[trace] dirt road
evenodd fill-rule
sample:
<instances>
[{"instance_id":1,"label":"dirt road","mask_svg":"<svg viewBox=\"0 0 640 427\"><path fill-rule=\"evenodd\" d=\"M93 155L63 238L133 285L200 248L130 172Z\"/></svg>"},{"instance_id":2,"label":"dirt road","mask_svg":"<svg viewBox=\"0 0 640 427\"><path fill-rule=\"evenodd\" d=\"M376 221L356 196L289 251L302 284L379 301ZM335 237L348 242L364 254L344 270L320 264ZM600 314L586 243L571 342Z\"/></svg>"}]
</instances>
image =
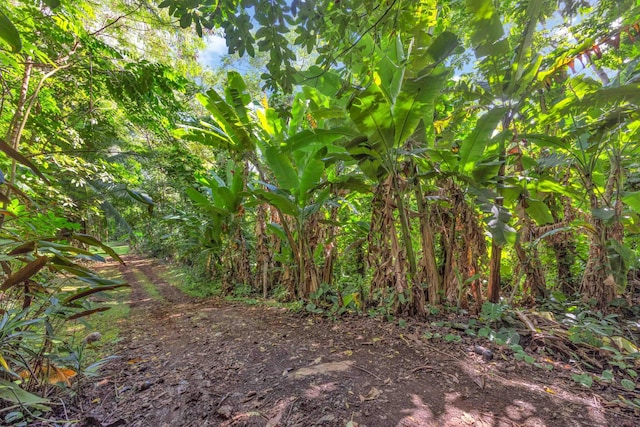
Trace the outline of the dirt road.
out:
<instances>
[{"instance_id":1,"label":"dirt road","mask_svg":"<svg viewBox=\"0 0 640 427\"><path fill-rule=\"evenodd\" d=\"M367 316L337 321L288 313L280 308L234 304L217 299L196 300L186 296L164 279L163 266L145 258L129 256L120 271L132 286L131 310L123 328L124 339L117 345L120 359L109 364L95 383L86 388L80 416L86 426L360 426L573 426L638 425L628 416L622 417L603 407L600 399L571 381L559 369L549 372L529 366L504 355L498 347L493 348L494 357L490 362L469 350L468 344L435 343L422 338L429 325L409 321L405 328ZM155 291L151 292L147 283L152 283Z\"/></svg>"}]
</instances>

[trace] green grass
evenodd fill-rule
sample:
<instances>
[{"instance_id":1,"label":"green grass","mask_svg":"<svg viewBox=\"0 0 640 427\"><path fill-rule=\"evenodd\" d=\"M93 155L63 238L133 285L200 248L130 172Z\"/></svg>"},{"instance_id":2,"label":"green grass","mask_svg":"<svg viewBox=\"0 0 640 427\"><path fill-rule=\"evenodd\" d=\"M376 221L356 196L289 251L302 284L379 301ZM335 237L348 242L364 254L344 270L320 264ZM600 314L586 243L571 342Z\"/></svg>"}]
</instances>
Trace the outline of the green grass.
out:
<instances>
[{"instance_id":1,"label":"green grass","mask_svg":"<svg viewBox=\"0 0 640 427\"><path fill-rule=\"evenodd\" d=\"M141 285L148 296L154 300L159 301L163 301L164 299L160 293L155 285L151 282L150 278L146 276L143 272L139 271L134 271L133 273L137 282Z\"/></svg>"},{"instance_id":2,"label":"green grass","mask_svg":"<svg viewBox=\"0 0 640 427\"><path fill-rule=\"evenodd\" d=\"M78 356L81 370L115 353L117 344L121 338L122 329L130 312L129 303L131 296L131 289L126 287L106 292L101 297L100 306L110 307L110 310L92 315L74 324L67 332ZM99 271L100 276L109 279L121 279L121 275L117 268L110 268ZM84 337L93 332L99 332L102 336L101 340L93 344L87 345L83 343Z\"/></svg>"},{"instance_id":3,"label":"green grass","mask_svg":"<svg viewBox=\"0 0 640 427\"><path fill-rule=\"evenodd\" d=\"M205 298L222 295L222 288L220 283L217 283L196 274L190 268L178 265L172 265L158 272L161 278L173 285L186 294L193 297L200 298ZM261 305L288 309L292 312L301 312L304 308L304 304L302 301L282 302L275 299L263 299L254 292L248 293L249 289L240 286L233 295L224 296L225 301L235 302L239 302L250 306Z\"/></svg>"},{"instance_id":4,"label":"green grass","mask_svg":"<svg viewBox=\"0 0 640 427\"><path fill-rule=\"evenodd\" d=\"M207 298L213 296L217 296L221 295L221 285L205 279L194 274L192 270L186 267L173 265L165 269L162 269L159 273L160 277L177 288L184 293L190 296L198 298Z\"/></svg>"},{"instance_id":5,"label":"green grass","mask_svg":"<svg viewBox=\"0 0 640 427\"><path fill-rule=\"evenodd\" d=\"M119 255L126 255L130 253L130 247L128 244L120 242L106 242L105 244L110 247ZM98 251L94 253L105 258L109 258L110 257L106 252Z\"/></svg>"}]
</instances>

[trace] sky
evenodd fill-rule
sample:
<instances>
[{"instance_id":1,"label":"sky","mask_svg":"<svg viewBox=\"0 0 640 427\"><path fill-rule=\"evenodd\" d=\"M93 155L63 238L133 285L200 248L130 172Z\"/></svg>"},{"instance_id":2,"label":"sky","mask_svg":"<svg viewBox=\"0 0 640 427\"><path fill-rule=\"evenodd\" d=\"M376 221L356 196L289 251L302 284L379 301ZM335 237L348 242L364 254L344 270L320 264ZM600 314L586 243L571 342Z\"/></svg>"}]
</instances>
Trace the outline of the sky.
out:
<instances>
[{"instance_id":1,"label":"sky","mask_svg":"<svg viewBox=\"0 0 640 427\"><path fill-rule=\"evenodd\" d=\"M228 51L225 38L218 35L206 35L205 40L206 48L200 51L198 62L203 66L207 66L213 68L217 67L221 61L221 57L225 55Z\"/></svg>"}]
</instances>

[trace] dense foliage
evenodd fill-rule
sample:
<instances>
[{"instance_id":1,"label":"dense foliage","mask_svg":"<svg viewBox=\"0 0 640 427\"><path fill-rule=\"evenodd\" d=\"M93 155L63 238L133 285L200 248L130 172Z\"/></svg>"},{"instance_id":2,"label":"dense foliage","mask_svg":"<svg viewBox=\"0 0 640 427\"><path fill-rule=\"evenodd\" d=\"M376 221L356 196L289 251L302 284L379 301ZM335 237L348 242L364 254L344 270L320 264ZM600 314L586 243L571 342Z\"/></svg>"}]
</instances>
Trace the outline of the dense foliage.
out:
<instances>
[{"instance_id":1,"label":"dense foliage","mask_svg":"<svg viewBox=\"0 0 640 427\"><path fill-rule=\"evenodd\" d=\"M174 257L206 277L213 291L303 301L308 311L425 316L432 307L448 306L480 313L485 301L525 305L557 304L580 299L599 310L635 316L640 200L638 181L640 73L640 8L635 1L397 0L374 2L363 0L286 1L258 0L130 2L113 0L98 7L83 1L24 1L0 6L0 148L2 268L0 342L1 377L18 379L21 372L57 365L74 351L57 342L65 323L102 309L85 297L122 285L93 275L79 261L98 258L86 245L113 252L93 237L125 240L158 256ZM256 56L265 67L244 74L230 70L224 79L202 69L194 59L205 35L224 34L230 54ZM11 384L0 379L0 398ZM264 85L254 88L255 73Z\"/></svg>"}]
</instances>

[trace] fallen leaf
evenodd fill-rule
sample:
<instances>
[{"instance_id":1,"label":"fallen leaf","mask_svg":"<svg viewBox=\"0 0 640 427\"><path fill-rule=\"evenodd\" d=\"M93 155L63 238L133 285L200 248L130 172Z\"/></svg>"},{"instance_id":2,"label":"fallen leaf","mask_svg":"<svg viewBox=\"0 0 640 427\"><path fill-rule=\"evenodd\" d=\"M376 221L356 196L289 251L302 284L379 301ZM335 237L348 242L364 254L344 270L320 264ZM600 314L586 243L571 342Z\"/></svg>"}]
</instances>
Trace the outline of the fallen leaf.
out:
<instances>
[{"instance_id":1,"label":"fallen leaf","mask_svg":"<svg viewBox=\"0 0 640 427\"><path fill-rule=\"evenodd\" d=\"M475 418L471 415L465 412L463 412L463 414L461 418L464 423L470 425L472 425L476 423L476 422Z\"/></svg>"},{"instance_id":2,"label":"fallen leaf","mask_svg":"<svg viewBox=\"0 0 640 427\"><path fill-rule=\"evenodd\" d=\"M66 368L60 368L50 365L44 368L42 366L32 370L31 371L27 370L22 371L18 374L24 379L30 379L33 371L38 378L46 378L49 384L65 383L67 386L71 386L69 379L74 377L77 375L76 371Z\"/></svg>"},{"instance_id":3,"label":"fallen leaf","mask_svg":"<svg viewBox=\"0 0 640 427\"><path fill-rule=\"evenodd\" d=\"M485 377L483 376L473 377L474 382L482 389L484 389L486 384L485 381Z\"/></svg>"},{"instance_id":4,"label":"fallen leaf","mask_svg":"<svg viewBox=\"0 0 640 427\"><path fill-rule=\"evenodd\" d=\"M382 393L380 390L373 386L366 396L362 396L362 395L359 396L361 401L363 402L377 399Z\"/></svg>"}]
</instances>

